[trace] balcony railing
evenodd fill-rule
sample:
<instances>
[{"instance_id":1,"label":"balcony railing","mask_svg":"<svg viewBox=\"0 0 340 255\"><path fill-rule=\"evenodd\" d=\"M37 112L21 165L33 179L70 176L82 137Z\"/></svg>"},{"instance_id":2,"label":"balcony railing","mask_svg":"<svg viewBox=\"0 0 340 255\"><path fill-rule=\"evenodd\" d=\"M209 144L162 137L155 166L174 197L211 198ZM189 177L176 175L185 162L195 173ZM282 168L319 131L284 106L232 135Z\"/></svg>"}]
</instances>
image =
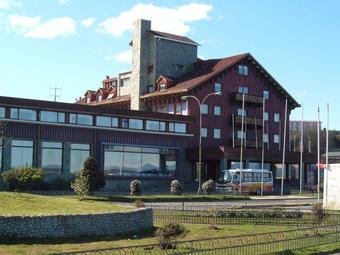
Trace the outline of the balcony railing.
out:
<instances>
[{"instance_id":1,"label":"balcony railing","mask_svg":"<svg viewBox=\"0 0 340 255\"><path fill-rule=\"evenodd\" d=\"M251 117L245 116L244 119L244 124L247 124L247 127L252 127L256 125L257 126L262 127L263 125L263 120L260 118ZM234 115L231 117L234 117L234 123L237 124L242 124L242 116L238 115Z\"/></svg>"},{"instance_id":2,"label":"balcony railing","mask_svg":"<svg viewBox=\"0 0 340 255\"><path fill-rule=\"evenodd\" d=\"M254 140L243 139L243 147L246 148L262 148L262 141L258 140L257 143L257 147L256 145L256 141ZM236 147L240 147L241 145L241 139L237 138L236 140L235 138L235 145Z\"/></svg>"},{"instance_id":3,"label":"balcony railing","mask_svg":"<svg viewBox=\"0 0 340 255\"><path fill-rule=\"evenodd\" d=\"M244 102L245 101L247 103L257 104L262 105L263 101L263 97L255 95L248 94L244 94L245 96ZM233 97L236 101L242 101L243 99L243 94L241 93L235 93L234 92Z\"/></svg>"}]
</instances>

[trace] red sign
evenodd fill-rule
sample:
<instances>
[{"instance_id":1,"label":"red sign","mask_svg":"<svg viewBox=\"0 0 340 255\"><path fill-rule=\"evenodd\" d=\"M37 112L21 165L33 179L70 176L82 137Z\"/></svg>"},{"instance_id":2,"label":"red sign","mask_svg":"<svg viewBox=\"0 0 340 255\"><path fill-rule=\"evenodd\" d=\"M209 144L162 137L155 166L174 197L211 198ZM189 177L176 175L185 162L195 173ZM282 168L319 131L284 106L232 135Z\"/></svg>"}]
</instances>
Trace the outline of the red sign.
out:
<instances>
[{"instance_id":1,"label":"red sign","mask_svg":"<svg viewBox=\"0 0 340 255\"><path fill-rule=\"evenodd\" d=\"M316 164L316 167L320 167L321 169L325 169L326 168L326 164L319 163L321 164Z\"/></svg>"}]
</instances>

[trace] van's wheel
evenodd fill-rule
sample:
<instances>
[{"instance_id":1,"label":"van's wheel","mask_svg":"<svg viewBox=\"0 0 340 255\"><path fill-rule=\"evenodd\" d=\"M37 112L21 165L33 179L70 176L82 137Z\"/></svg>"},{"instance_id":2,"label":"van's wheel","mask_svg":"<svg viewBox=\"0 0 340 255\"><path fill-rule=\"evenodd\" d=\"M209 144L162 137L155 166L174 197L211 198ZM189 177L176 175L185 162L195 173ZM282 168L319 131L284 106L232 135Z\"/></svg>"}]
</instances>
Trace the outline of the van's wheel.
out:
<instances>
[{"instance_id":1,"label":"van's wheel","mask_svg":"<svg viewBox=\"0 0 340 255\"><path fill-rule=\"evenodd\" d=\"M259 189L256 190L256 195L261 195L261 190Z\"/></svg>"}]
</instances>

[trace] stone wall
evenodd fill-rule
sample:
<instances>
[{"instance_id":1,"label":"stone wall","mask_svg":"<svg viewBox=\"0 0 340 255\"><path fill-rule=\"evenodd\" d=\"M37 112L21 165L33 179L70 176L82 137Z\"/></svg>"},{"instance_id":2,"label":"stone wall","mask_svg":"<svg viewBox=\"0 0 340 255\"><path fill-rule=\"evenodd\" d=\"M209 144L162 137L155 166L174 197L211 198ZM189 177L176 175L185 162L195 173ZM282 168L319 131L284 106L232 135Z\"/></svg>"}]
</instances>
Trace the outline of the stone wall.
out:
<instances>
[{"instance_id":1,"label":"stone wall","mask_svg":"<svg viewBox=\"0 0 340 255\"><path fill-rule=\"evenodd\" d=\"M153 222L152 209L147 209L143 208L127 212L107 213L72 215L29 216L0 216L0 238L16 237L17 238L61 238L85 236L114 236L118 234L136 233L153 227Z\"/></svg>"}]
</instances>

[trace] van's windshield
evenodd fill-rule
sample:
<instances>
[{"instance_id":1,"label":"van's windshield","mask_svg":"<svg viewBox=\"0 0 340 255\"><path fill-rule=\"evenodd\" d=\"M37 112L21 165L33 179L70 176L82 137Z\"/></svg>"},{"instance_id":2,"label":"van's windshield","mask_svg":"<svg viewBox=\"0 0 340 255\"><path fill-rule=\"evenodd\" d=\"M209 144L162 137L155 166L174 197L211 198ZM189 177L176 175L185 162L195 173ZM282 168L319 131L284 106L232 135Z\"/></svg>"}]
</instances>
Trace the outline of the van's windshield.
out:
<instances>
[{"instance_id":1,"label":"van's windshield","mask_svg":"<svg viewBox=\"0 0 340 255\"><path fill-rule=\"evenodd\" d=\"M232 177L229 171L222 171L218 174L218 178L217 179L219 183L227 183L231 182Z\"/></svg>"}]
</instances>

